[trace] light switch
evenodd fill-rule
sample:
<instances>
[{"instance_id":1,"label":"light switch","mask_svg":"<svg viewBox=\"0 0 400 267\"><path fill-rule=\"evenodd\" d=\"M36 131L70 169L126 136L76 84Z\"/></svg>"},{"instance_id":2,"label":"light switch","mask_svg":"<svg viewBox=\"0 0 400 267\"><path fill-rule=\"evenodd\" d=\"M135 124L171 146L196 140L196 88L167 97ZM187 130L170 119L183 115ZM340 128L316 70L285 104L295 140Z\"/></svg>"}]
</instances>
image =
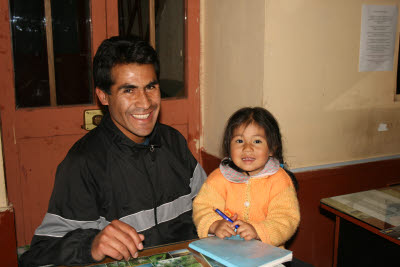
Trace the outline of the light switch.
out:
<instances>
[{"instance_id":1,"label":"light switch","mask_svg":"<svg viewBox=\"0 0 400 267\"><path fill-rule=\"evenodd\" d=\"M100 124L100 122L103 116L103 112L99 109L95 109L91 110L85 110L84 113L84 124L82 128L89 131L93 129Z\"/></svg>"}]
</instances>

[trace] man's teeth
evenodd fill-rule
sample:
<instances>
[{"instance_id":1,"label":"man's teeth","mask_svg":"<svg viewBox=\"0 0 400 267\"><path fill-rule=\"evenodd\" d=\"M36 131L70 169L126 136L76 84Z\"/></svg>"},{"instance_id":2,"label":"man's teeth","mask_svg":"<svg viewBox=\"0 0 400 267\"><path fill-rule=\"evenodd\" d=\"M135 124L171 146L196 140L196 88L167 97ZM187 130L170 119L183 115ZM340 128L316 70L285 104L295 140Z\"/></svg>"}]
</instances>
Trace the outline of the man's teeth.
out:
<instances>
[{"instance_id":1,"label":"man's teeth","mask_svg":"<svg viewBox=\"0 0 400 267\"><path fill-rule=\"evenodd\" d=\"M133 117L137 119L147 119L149 117L150 113L146 114L132 114Z\"/></svg>"}]
</instances>

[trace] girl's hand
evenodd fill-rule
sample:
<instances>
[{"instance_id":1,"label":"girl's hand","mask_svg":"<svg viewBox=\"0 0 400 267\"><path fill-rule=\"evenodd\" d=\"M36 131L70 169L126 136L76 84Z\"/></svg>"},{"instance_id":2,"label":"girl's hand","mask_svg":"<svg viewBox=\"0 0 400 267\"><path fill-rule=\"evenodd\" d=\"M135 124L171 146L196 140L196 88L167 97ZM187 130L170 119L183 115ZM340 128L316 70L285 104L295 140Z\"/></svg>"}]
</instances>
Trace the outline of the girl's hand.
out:
<instances>
[{"instance_id":1,"label":"girl's hand","mask_svg":"<svg viewBox=\"0 0 400 267\"><path fill-rule=\"evenodd\" d=\"M253 239L259 239L259 237L255 229L251 224L244 222L240 220L238 220L233 223L234 227L235 225L239 225L239 226L236 232L239 235L247 241Z\"/></svg>"},{"instance_id":2,"label":"girl's hand","mask_svg":"<svg viewBox=\"0 0 400 267\"><path fill-rule=\"evenodd\" d=\"M232 235L236 235L234 224L223 219L221 220L216 221L210 226L209 231L210 234L214 234L218 237L222 239L226 237L231 237Z\"/></svg>"}]
</instances>

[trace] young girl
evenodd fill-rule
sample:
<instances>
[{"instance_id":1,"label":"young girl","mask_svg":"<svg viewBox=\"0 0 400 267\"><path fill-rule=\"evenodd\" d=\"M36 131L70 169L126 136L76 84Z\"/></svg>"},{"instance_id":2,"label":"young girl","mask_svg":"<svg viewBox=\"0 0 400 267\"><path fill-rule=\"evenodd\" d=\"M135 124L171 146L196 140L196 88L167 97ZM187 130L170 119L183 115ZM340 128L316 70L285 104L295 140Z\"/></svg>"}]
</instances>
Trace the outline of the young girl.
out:
<instances>
[{"instance_id":1,"label":"young girl","mask_svg":"<svg viewBox=\"0 0 400 267\"><path fill-rule=\"evenodd\" d=\"M290 176L279 165L284 163L282 152L282 142L278 124L272 114L265 109L259 107L251 108L241 108L230 117L225 130L223 144L224 158L218 168L210 174L193 203L193 217L200 239L212 234L222 238L229 237L233 235L239 235L246 240L257 239L276 246L282 246L295 232L300 222L300 214L296 191ZM229 222L216 213L215 208L226 213L234 222ZM234 226L238 226L236 232Z\"/></svg>"}]
</instances>

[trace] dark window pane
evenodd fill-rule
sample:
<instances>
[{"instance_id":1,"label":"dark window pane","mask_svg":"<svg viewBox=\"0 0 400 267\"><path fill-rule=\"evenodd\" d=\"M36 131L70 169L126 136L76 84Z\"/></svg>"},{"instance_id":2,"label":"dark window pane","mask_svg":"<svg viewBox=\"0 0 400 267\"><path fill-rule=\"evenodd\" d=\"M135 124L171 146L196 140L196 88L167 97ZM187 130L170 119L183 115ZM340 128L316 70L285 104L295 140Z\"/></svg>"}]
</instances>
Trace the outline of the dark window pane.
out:
<instances>
[{"instance_id":1,"label":"dark window pane","mask_svg":"<svg viewBox=\"0 0 400 267\"><path fill-rule=\"evenodd\" d=\"M184 59L185 53L184 49L185 15L185 0L160 0L155 2L155 29L156 49L159 55L161 71L160 74L160 81L161 95L163 98L172 97L180 97L185 96L184 81ZM149 42L149 0L119 0L119 35L125 35L134 34L140 36Z\"/></svg>"},{"instance_id":2,"label":"dark window pane","mask_svg":"<svg viewBox=\"0 0 400 267\"><path fill-rule=\"evenodd\" d=\"M170 0L168 1L155 1L160 4L156 7L157 12L156 19L156 47L159 55L161 68L160 81L160 87L166 97L179 97L185 95L184 84L184 15L184 1Z\"/></svg>"},{"instance_id":3,"label":"dark window pane","mask_svg":"<svg viewBox=\"0 0 400 267\"><path fill-rule=\"evenodd\" d=\"M90 17L89 0L58 0L51 2L51 14L52 18L51 29L53 41L53 54L49 55L50 61L54 66L55 90L57 105L89 104L93 102L91 67L91 46ZM16 100L17 108L28 107L50 106L49 68L48 51L46 35L46 27L45 0L34 0L30 1L14 0L10 3L15 79Z\"/></svg>"},{"instance_id":4,"label":"dark window pane","mask_svg":"<svg viewBox=\"0 0 400 267\"><path fill-rule=\"evenodd\" d=\"M57 103L59 105L81 104L92 103L91 74L90 24L90 18L89 1L74 0L62 1L51 1L52 5L52 17L54 56L55 73L56 81Z\"/></svg>"},{"instance_id":5,"label":"dark window pane","mask_svg":"<svg viewBox=\"0 0 400 267\"><path fill-rule=\"evenodd\" d=\"M124 36L132 34L140 36L143 39L149 41L149 0L118 0L119 16L119 35Z\"/></svg>"},{"instance_id":6,"label":"dark window pane","mask_svg":"<svg viewBox=\"0 0 400 267\"><path fill-rule=\"evenodd\" d=\"M20 0L10 1L11 15L11 22L13 46L15 77L16 101L17 107L26 107L45 106L50 105L47 53L44 16L44 0L38 0L26 1Z\"/></svg>"}]
</instances>

